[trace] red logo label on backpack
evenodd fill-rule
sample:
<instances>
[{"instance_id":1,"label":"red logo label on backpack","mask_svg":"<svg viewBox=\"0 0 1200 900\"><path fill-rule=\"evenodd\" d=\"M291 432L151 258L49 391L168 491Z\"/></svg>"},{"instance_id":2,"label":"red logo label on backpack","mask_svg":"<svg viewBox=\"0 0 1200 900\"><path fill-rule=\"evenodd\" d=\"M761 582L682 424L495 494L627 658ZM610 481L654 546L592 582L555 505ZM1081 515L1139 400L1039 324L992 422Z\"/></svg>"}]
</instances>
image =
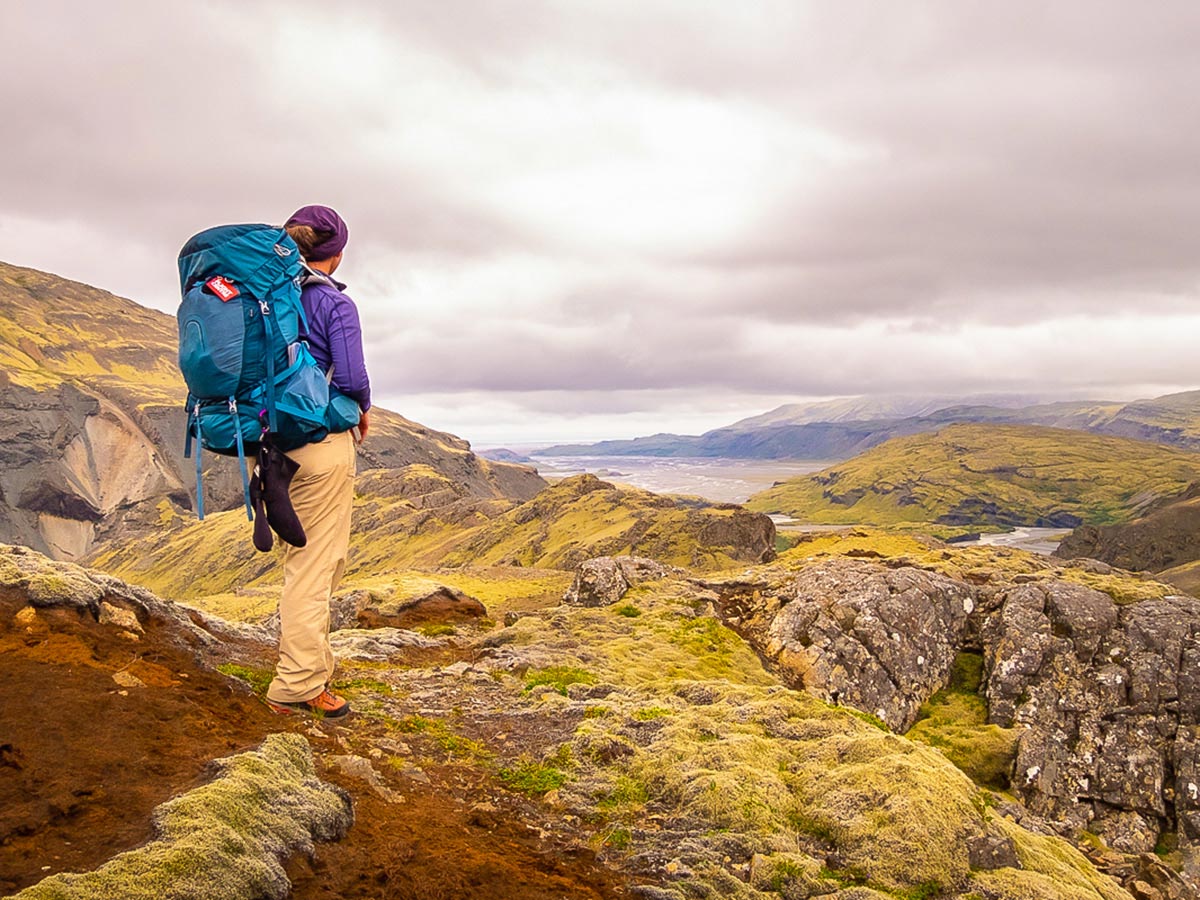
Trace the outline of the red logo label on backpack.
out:
<instances>
[{"instance_id":1,"label":"red logo label on backpack","mask_svg":"<svg viewBox=\"0 0 1200 900\"><path fill-rule=\"evenodd\" d=\"M224 302L227 302L238 296L240 292L234 285L222 276L215 276L206 283L206 287Z\"/></svg>"}]
</instances>

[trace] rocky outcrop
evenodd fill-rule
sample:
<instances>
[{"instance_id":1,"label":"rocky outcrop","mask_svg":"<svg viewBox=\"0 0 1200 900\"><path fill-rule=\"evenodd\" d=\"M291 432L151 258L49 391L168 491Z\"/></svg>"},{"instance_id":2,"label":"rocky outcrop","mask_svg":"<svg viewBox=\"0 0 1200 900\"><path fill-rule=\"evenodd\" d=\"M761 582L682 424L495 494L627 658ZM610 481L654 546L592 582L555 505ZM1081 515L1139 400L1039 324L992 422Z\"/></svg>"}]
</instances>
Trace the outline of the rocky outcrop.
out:
<instances>
[{"instance_id":1,"label":"rocky outcrop","mask_svg":"<svg viewBox=\"0 0 1200 900\"><path fill-rule=\"evenodd\" d=\"M1127 852L1153 852L1162 831L1180 828L1189 842L1200 836L1193 827L1200 819L1200 792L1191 789L1194 761L1193 742L1200 716L1200 601L1179 596L1118 607L1108 595L1073 583L1051 582L1017 586L1003 593L980 631L988 665L985 687L992 722L1020 728L1013 787L1031 810L1070 829L1087 829L1101 836L1111 847Z\"/></svg>"},{"instance_id":2,"label":"rocky outcrop","mask_svg":"<svg viewBox=\"0 0 1200 900\"><path fill-rule=\"evenodd\" d=\"M983 688L990 723L1018 729L1012 786L1030 812L1067 835L1086 829L1122 853L1152 853L1164 833L1176 833L1185 847L1200 846L1200 600L1176 595L1120 605L1108 594L1067 580L1018 578L1024 585L993 578L984 588L895 562L892 566L846 559L811 564L792 576L712 583L724 621L744 635L786 682L832 703L844 703L874 714L899 732L912 725L922 704L947 683L956 654L966 650L984 653Z\"/></svg>"},{"instance_id":3,"label":"rocky outcrop","mask_svg":"<svg viewBox=\"0 0 1200 900\"><path fill-rule=\"evenodd\" d=\"M975 605L973 588L941 575L910 567L890 569L877 564L850 560L838 560L807 567L765 599L761 588L734 585L722 591L721 608L726 621L749 640L789 684L835 704L843 703L872 713L899 732L913 725L921 704L948 682L952 664L964 641L969 616Z\"/></svg>"}]
</instances>

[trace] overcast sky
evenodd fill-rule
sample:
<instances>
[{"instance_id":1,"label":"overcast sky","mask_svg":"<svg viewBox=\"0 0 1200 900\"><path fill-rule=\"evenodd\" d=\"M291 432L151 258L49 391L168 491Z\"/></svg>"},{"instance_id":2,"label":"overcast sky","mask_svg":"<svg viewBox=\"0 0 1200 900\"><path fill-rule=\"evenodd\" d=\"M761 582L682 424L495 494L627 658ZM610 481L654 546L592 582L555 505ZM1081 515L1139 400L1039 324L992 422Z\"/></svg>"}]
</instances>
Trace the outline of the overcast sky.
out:
<instances>
[{"instance_id":1,"label":"overcast sky","mask_svg":"<svg viewBox=\"0 0 1200 900\"><path fill-rule=\"evenodd\" d=\"M463 2L24 2L4 3L0 63L0 259L76 278L172 313L178 301L174 255L192 232L229 221L281 221L298 205L324 202L343 213L352 234L342 271L365 321L368 361L378 403L482 445L706 430L796 399L882 393L1011 392L1126 399L1200 386L1200 3L1188 2L725 2L650 0Z\"/></svg>"}]
</instances>

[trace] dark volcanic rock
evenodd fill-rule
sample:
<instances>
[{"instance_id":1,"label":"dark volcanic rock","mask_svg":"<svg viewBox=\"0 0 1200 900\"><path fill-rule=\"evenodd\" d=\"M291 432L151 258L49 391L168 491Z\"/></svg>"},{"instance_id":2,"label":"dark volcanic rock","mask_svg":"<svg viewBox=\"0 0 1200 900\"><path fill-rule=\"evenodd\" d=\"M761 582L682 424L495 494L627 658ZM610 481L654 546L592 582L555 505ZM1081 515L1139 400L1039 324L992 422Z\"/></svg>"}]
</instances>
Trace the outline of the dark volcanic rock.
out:
<instances>
[{"instance_id":1,"label":"dark volcanic rock","mask_svg":"<svg viewBox=\"0 0 1200 900\"><path fill-rule=\"evenodd\" d=\"M1174 597L1118 607L1108 595L1074 584L1051 582L1014 587L982 628L988 669L985 686L992 722L1021 727L1013 787L1033 812L1073 828L1089 828L1117 849L1130 852L1151 852L1161 831L1176 821L1186 830L1200 808L1200 792L1173 783L1173 775L1191 771L1194 729L1200 709L1200 600Z\"/></svg>"},{"instance_id":2,"label":"dark volcanic rock","mask_svg":"<svg viewBox=\"0 0 1200 900\"><path fill-rule=\"evenodd\" d=\"M765 612L747 610L744 591L718 587L727 621L753 644L792 685L834 703L844 703L873 713L894 729L903 731L914 723L921 703L947 684L953 662L963 643L968 617L976 605L973 588L937 574L909 567L890 569L878 564L851 560L834 560L805 568L772 598L765 601Z\"/></svg>"}]
</instances>

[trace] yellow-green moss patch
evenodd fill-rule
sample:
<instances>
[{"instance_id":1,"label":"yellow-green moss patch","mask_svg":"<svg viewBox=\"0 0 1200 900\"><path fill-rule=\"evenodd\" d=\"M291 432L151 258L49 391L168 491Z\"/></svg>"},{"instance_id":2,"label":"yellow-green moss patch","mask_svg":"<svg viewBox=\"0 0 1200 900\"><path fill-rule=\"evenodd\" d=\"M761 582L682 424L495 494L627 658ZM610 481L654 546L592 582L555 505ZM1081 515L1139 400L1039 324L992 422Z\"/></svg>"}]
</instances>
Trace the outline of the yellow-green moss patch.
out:
<instances>
[{"instance_id":1,"label":"yellow-green moss patch","mask_svg":"<svg viewBox=\"0 0 1200 900\"><path fill-rule=\"evenodd\" d=\"M219 761L220 776L216 780L161 805L153 814L156 838L144 847L121 854L90 874L56 874L14 896L14 900L163 900L192 897L221 897L237 900L287 896L290 885L280 860L294 852L312 852L314 841L339 838L350 825L353 815L348 795L316 778L311 752L305 739L292 733L269 736L258 750Z\"/></svg>"}]
</instances>

